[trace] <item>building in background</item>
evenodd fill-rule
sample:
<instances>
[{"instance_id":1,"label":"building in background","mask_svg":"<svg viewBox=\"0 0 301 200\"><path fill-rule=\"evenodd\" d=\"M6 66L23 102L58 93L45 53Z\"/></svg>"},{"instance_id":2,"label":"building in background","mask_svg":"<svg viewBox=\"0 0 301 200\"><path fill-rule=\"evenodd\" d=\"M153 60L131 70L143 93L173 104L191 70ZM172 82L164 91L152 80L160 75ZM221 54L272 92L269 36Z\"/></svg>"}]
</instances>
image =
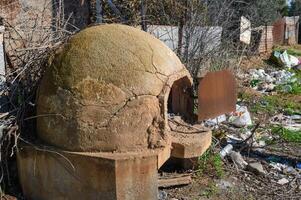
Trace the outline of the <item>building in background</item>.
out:
<instances>
[{"instance_id":1,"label":"building in background","mask_svg":"<svg viewBox=\"0 0 301 200\"><path fill-rule=\"evenodd\" d=\"M273 26L274 26L273 30L274 44L279 45L293 45L298 44L299 36L299 16L294 16L290 17L284 17L276 21Z\"/></svg>"}]
</instances>

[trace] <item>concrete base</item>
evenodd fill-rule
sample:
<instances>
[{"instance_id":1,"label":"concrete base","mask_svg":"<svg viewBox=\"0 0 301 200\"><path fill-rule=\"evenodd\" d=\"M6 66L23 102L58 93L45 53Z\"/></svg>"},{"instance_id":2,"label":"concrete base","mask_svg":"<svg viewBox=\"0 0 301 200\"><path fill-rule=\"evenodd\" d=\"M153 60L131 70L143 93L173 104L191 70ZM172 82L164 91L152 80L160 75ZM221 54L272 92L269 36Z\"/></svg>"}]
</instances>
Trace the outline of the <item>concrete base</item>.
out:
<instances>
[{"instance_id":1,"label":"concrete base","mask_svg":"<svg viewBox=\"0 0 301 200\"><path fill-rule=\"evenodd\" d=\"M171 156L175 158L186 159L195 158L200 156L210 147L212 139L212 134L211 130L209 130L204 132L198 133L191 133L187 134L183 133L172 133L172 145Z\"/></svg>"},{"instance_id":2,"label":"concrete base","mask_svg":"<svg viewBox=\"0 0 301 200\"><path fill-rule=\"evenodd\" d=\"M172 170L178 170L183 169L181 170L196 169L198 166L198 157L199 157L210 147L212 139L212 134L211 130L210 130L200 133L189 134L181 133L173 133L172 136L172 144L171 157L165 165L164 167L169 169Z\"/></svg>"},{"instance_id":3,"label":"concrete base","mask_svg":"<svg viewBox=\"0 0 301 200\"><path fill-rule=\"evenodd\" d=\"M198 158L210 147L212 139L212 134L211 130L209 130L199 133L192 133L186 134L184 133L172 132L172 145L171 156L168 160L161 168L161 170L166 171L178 171L192 169L196 169L198 166Z\"/></svg>"},{"instance_id":4,"label":"concrete base","mask_svg":"<svg viewBox=\"0 0 301 200\"><path fill-rule=\"evenodd\" d=\"M152 152L135 154L131 153L124 154L120 153L81 153L61 151L49 148L42 148L30 146L22 146L17 153L18 170L23 192L26 198L30 200L93 200L97 199L110 200L139 200L143 199L148 200L157 199L158 186L157 173L158 158L156 154Z\"/></svg>"}]
</instances>

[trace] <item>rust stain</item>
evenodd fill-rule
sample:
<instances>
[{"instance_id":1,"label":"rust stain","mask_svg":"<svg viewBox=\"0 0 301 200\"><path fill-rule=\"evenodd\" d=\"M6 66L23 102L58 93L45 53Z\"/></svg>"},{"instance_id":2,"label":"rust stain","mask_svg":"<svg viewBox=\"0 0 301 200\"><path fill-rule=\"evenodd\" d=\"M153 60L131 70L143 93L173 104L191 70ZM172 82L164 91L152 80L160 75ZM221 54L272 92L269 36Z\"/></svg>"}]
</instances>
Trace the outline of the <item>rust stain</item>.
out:
<instances>
[{"instance_id":1,"label":"rust stain","mask_svg":"<svg viewBox=\"0 0 301 200\"><path fill-rule=\"evenodd\" d=\"M228 113L235 111L236 107L237 96L236 91L236 82L234 77L232 73L228 70L221 70L223 71L211 72L207 73L205 77L201 79L199 84L198 91L198 120L200 121L216 117L223 114Z\"/></svg>"}]
</instances>

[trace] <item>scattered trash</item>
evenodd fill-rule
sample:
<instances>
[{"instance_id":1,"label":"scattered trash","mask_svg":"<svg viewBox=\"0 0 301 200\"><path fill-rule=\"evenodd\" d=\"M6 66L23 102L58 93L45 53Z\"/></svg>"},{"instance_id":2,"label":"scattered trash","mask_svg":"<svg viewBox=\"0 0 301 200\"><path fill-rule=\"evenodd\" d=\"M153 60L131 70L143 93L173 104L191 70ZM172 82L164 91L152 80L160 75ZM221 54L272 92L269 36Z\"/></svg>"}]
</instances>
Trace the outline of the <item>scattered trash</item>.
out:
<instances>
[{"instance_id":1,"label":"scattered trash","mask_svg":"<svg viewBox=\"0 0 301 200\"><path fill-rule=\"evenodd\" d=\"M287 165L279 163L271 162L269 165L271 166L276 170L280 172L282 172L285 168L289 167Z\"/></svg>"},{"instance_id":2,"label":"scattered trash","mask_svg":"<svg viewBox=\"0 0 301 200\"><path fill-rule=\"evenodd\" d=\"M233 125L237 127L244 127L252 125L252 122L250 114L246 106L241 106L237 105L236 110L236 112L232 113L232 114L229 118L229 122Z\"/></svg>"},{"instance_id":3,"label":"scattered trash","mask_svg":"<svg viewBox=\"0 0 301 200\"><path fill-rule=\"evenodd\" d=\"M267 84L269 83L260 83L257 88L258 88L259 91L270 92L274 91L276 87L276 85L272 83Z\"/></svg>"},{"instance_id":4,"label":"scattered trash","mask_svg":"<svg viewBox=\"0 0 301 200\"><path fill-rule=\"evenodd\" d=\"M292 86L289 84L296 82L297 80L295 77L295 73L290 72L285 70L281 70L268 72L262 69L251 69L249 72L249 76L251 80L250 82L250 86L254 89L264 93L265 92L270 92L274 91L277 86L281 86L282 91L285 92L289 92L292 90Z\"/></svg>"},{"instance_id":5,"label":"scattered trash","mask_svg":"<svg viewBox=\"0 0 301 200\"><path fill-rule=\"evenodd\" d=\"M285 178L283 178L278 181L276 182L281 185L285 185L285 184L289 183L289 180Z\"/></svg>"},{"instance_id":6,"label":"scattered trash","mask_svg":"<svg viewBox=\"0 0 301 200\"><path fill-rule=\"evenodd\" d=\"M295 184L300 184L301 176L301 161L295 158L296 154L290 155L285 151L280 153L281 149L276 143L277 151L274 151L274 142L281 137L280 134L273 134L276 127L284 128L290 130L301 130L301 115L298 110L289 110L286 108L281 109L283 112L272 117L263 119L258 130L252 131L251 129L253 122L249 111L247 105L251 107L256 102L249 102L247 97L242 96L243 101L239 102L236 107L236 111L232 113L220 116L215 119L208 120L206 124L211 124L220 129L218 138L223 138L222 142L226 142L226 146L223 146L219 153L221 158L228 157L238 169L245 169L240 171L248 170L254 174L246 173L246 180L253 180L255 176L263 176L271 182L274 186L278 184L279 186L289 184L290 187ZM286 69L275 69L271 68L259 69L252 69L247 73L241 73L239 75L245 86L250 84L252 88L265 94L261 95L256 92L256 97L285 93L298 94L292 92L296 89L295 84L300 82L299 75L293 72L289 69L297 65L301 68L301 64L297 58L284 52L279 55L280 62L288 68ZM227 189L231 187L231 182L222 180L215 185L222 189ZM265 114L262 112L256 112L254 118L254 123L261 121L261 116L256 114ZM264 106L268 107L271 103L263 97L260 103ZM258 98L249 98L255 101ZM268 112L268 116L274 112Z\"/></svg>"},{"instance_id":7,"label":"scattered trash","mask_svg":"<svg viewBox=\"0 0 301 200\"><path fill-rule=\"evenodd\" d=\"M237 167L241 169L245 169L248 164L243 158L241 154L237 152L233 151L232 150L229 154L233 162Z\"/></svg>"},{"instance_id":8,"label":"scattered trash","mask_svg":"<svg viewBox=\"0 0 301 200\"><path fill-rule=\"evenodd\" d=\"M247 107L245 106L236 105L236 111L229 114L230 115L224 115L226 114L221 115L216 118L207 120L205 121L204 125L208 127L216 127L217 129L218 125L219 125L224 122L228 122L228 124L230 124L238 128L241 128L246 127L252 125L252 122L250 114Z\"/></svg>"},{"instance_id":9,"label":"scattered trash","mask_svg":"<svg viewBox=\"0 0 301 200\"><path fill-rule=\"evenodd\" d=\"M263 140L259 140L258 142L256 141L253 142L253 146L257 148L261 148L265 146L266 146L266 142Z\"/></svg>"},{"instance_id":10,"label":"scattered trash","mask_svg":"<svg viewBox=\"0 0 301 200\"><path fill-rule=\"evenodd\" d=\"M290 174L294 175L298 173L297 172L293 167L289 166L283 169L283 173L287 175L292 175Z\"/></svg>"},{"instance_id":11,"label":"scattered trash","mask_svg":"<svg viewBox=\"0 0 301 200\"><path fill-rule=\"evenodd\" d=\"M301 115L292 115L290 116L282 114L279 114L274 116L270 119L270 123L274 125L280 125L286 129L293 131L296 131L301 130Z\"/></svg>"},{"instance_id":12,"label":"scattered trash","mask_svg":"<svg viewBox=\"0 0 301 200\"><path fill-rule=\"evenodd\" d=\"M297 71L301 71L301 64L298 65L293 68L293 69Z\"/></svg>"},{"instance_id":13,"label":"scattered trash","mask_svg":"<svg viewBox=\"0 0 301 200\"><path fill-rule=\"evenodd\" d=\"M274 51L273 56L274 60L276 60L277 64L283 65L288 68L291 68L300 64L299 61L300 60L296 57L288 54L286 50L282 53L278 51Z\"/></svg>"},{"instance_id":14,"label":"scattered trash","mask_svg":"<svg viewBox=\"0 0 301 200\"><path fill-rule=\"evenodd\" d=\"M250 163L247 165L247 169L250 171L256 173L254 174L262 175L266 174L266 172L263 168L262 164L258 162L253 162L255 163Z\"/></svg>"},{"instance_id":15,"label":"scattered trash","mask_svg":"<svg viewBox=\"0 0 301 200\"><path fill-rule=\"evenodd\" d=\"M294 82L297 80L294 77L295 75L296 74L289 71L283 70L278 70L280 71L275 71L271 72L271 76L273 76L274 77L276 81L275 80L275 84L279 85L280 84L284 84L290 82Z\"/></svg>"},{"instance_id":16,"label":"scattered trash","mask_svg":"<svg viewBox=\"0 0 301 200\"><path fill-rule=\"evenodd\" d=\"M168 195L165 191L159 190L158 195L158 200L167 200Z\"/></svg>"},{"instance_id":17,"label":"scattered trash","mask_svg":"<svg viewBox=\"0 0 301 200\"><path fill-rule=\"evenodd\" d=\"M271 83L275 81L275 78L266 73L265 70L261 69L251 69L250 72L251 77L254 82L256 83L260 83L262 80L262 82ZM256 86L256 84L253 85Z\"/></svg>"},{"instance_id":18,"label":"scattered trash","mask_svg":"<svg viewBox=\"0 0 301 200\"><path fill-rule=\"evenodd\" d=\"M233 147L231 144L229 144L225 146L220 152L220 157L223 158L227 155L232 151Z\"/></svg>"},{"instance_id":19,"label":"scattered trash","mask_svg":"<svg viewBox=\"0 0 301 200\"><path fill-rule=\"evenodd\" d=\"M221 179L216 185L222 190L226 190L230 188L234 187L234 183L233 185L231 182Z\"/></svg>"},{"instance_id":20,"label":"scattered trash","mask_svg":"<svg viewBox=\"0 0 301 200\"><path fill-rule=\"evenodd\" d=\"M212 127L217 125L221 123L226 121L227 120L226 115L221 115L216 118L207 120L205 123L206 126Z\"/></svg>"},{"instance_id":21,"label":"scattered trash","mask_svg":"<svg viewBox=\"0 0 301 200\"><path fill-rule=\"evenodd\" d=\"M244 130L242 130L240 136L242 139L242 140L246 140L247 138L251 136L252 132L250 130L246 129Z\"/></svg>"}]
</instances>

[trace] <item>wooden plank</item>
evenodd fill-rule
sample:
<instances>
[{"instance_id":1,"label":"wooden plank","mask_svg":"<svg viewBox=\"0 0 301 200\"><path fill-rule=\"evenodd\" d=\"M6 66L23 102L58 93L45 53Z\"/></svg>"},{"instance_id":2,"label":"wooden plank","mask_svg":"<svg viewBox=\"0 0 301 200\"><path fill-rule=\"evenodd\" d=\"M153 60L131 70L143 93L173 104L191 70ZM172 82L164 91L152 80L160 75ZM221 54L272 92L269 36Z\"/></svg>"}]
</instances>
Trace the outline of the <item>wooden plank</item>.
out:
<instances>
[{"instance_id":1,"label":"wooden plank","mask_svg":"<svg viewBox=\"0 0 301 200\"><path fill-rule=\"evenodd\" d=\"M192 181L191 176L189 175L184 175L186 176L175 177L163 178L158 180L158 184L159 188L166 188L178 186L187 185L191 183Z\"/></svg>"}]
</instances>

